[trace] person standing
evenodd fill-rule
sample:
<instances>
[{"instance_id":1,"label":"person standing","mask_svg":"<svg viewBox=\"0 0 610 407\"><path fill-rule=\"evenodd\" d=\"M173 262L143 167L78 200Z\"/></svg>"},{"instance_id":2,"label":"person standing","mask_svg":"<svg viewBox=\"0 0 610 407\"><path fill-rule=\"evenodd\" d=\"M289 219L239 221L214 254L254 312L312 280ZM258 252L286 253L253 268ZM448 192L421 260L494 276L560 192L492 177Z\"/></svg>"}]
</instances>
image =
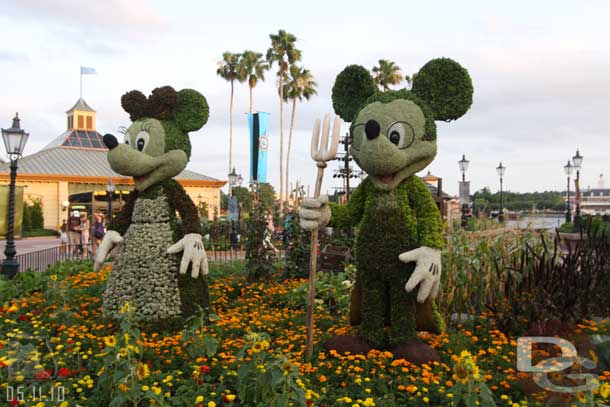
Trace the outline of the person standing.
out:
<instances>
[{"instance_id":1,"label":"person standing","mask_svg":"<svg viewBox=\"0 0 610 407\"><path fill-rule=\"evenodd\" d=\"M69 220L68 227L69 249L72 256L77 255L80 250L81 239L80 238L80 215L79 211L74 211L71 216Z\"/></svg>"},{"instance_id":2,"label":"person standing","mask_svg":"<svg viewBox=\"0 0 610 407\"><path fill-rule=\"evenodd\" d=\"M89 220L88 220L86 211L80 214L80 228L79 226L82 249L82 254L84 257L88 257L89 251L90 226Z\"/></svg>"},{"instance_id":3,"label":"person standing","mask_svg":"<svg viewBox=\"0 0 610 407\"><path fill-rule=\"evenodd\" d=\"M93 216L93 235L91 240L92 242L92 254L94 258L96 253L97 248L101 242L105 234L105 224L104 226L105 217L103 213L98 209L97 209Z\"/></svg>"},{"instance_id":4,"label":"person standing","mask_svg":"<svg viewBox=\"0 0 610 407\"><path fill-rule=\"evenodd\" d=\"M64 218L62 225L60 227L60 234L61 252L60 250L61 256L65 256L68 252L68 246L69 242L68 233L68 227L67 222Z\"/></svg>"}]
</instances>

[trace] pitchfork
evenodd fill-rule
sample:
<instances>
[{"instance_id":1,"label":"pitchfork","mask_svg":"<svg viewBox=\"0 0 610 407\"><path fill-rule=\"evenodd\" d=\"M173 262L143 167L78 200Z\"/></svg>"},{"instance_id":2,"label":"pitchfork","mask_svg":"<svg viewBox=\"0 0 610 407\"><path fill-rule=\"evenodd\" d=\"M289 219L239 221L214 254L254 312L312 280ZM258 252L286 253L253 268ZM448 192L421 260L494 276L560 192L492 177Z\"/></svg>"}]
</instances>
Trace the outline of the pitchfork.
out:
<instances>
[{"instance_id":1,"label":"pitchfork","mask_svg":"<svg viewBox=\"0 0 610 407\"><path fill-rule=\"evenodd\" d=\"M316 162L317 170L314 198L319 198L323 179L324 170L327 166L327 162L334 159L336 155L338 147L340 135L341 120L339 116L335 116L333 125L332 136L329 144L330 126L330 115L326 114L324 118L321 141L320 138L320 120L316 119L313 130L311 145L311 157ZM307 358L311 358L313 351L314 309L315 292L316 284L318 228L314 228L311 233L309 287L308 294L307 317Z\"/></svg>"}]
</instances>

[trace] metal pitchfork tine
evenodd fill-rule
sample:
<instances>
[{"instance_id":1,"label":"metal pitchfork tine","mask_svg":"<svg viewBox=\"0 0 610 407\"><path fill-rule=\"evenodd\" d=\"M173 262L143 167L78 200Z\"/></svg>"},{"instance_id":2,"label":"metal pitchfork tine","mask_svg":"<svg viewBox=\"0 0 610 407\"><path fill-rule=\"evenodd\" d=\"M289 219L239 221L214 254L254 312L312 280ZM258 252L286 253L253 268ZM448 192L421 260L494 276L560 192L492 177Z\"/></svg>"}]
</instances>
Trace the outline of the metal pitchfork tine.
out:
<instances>
[{"instance_id":1,"label":"metal pitchfork tine","mask_svg":"<svg viewBox=\"0 0 610 407\"><path fill-rule=\"evenodd\" d=\"M337 151L340 137L341 119L335 115L332 132L332 137L330 131L330 114L325 114L320 140L320 120L316 119L313 130L311 145L311 157L316 163L318 169L315 187L314 198L319 198L323 179L324 170L327 166L327 162L335 158ZM310 265L308 298L307 313L307 348L306 350L307 358L311 358L313 351L314 309L315 291L317 264L317 252L318 228L314 228L311 233L310 256Z\"/></svg>"}]
</instances>

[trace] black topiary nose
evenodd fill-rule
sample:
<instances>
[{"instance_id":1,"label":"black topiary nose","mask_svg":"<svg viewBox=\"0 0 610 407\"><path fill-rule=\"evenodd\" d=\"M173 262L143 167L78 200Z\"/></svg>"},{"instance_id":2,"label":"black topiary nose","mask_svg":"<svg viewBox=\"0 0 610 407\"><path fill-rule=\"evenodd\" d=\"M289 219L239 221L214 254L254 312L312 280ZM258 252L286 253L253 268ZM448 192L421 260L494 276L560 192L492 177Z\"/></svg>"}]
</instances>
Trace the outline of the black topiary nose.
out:
<instances>
[{"instance_id":1,"label":"black topiary nose","mask_svg":"<svg viewBox=\"0 0 610 407\"><path fill-rule=\"evenodd\" d=\"M378 137L380 133L380 126L378 122L374 120L369 120L365 125L365 133L368 139L372 140Z\"/></svg>"},{"instance_id":2,"label":"black topiary nose","mask_svg":"<svg viewBox=\"0 0 610 407\"><path fill-rule=\"evenodd\" d=\"M106 147L110 150L111 150L117 146L118 144L116 137L111 134L105 134L103 137L103 142Z\"/></svg>"}]
</instances>

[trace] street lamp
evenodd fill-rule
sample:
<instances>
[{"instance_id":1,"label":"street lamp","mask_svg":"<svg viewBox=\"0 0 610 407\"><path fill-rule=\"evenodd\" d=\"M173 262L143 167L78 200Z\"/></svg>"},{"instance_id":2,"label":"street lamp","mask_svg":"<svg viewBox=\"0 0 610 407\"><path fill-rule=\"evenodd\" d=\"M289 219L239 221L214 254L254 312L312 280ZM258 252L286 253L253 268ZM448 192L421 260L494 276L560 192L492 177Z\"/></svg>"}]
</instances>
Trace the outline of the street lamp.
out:
<instances>
[{"instance_id":1,"label":"street lamp","mask_svg":"<svg viewBox=\"0 0 610 407\"><path fill-rule=\"evenodd\" d=\"M235 167L233 167L233 168L229 174L228 173L229 189L229 196L232 196L232 191L233 187L236 183L238 178L238 175L235 170Z\"/></svg>"},{"instance_id":2,"label":"street lamp","mask_svg":"<svg viewBox=\"0 0 610 407\"><path fill-rule=\"evenodd\" d=\"M578 148L575 156L572 156L573 164L576 170L576 189L577 187L575 201L576 207L574 221L575 227L579 232L581 228L581 223L582 217L581 219L580 198L580 178L579 180L581 165L582 167L583 158L580 154Z\"/></svg>"},{"instance_id":3,"label":"street lamp","mask_svg":"<svg viewBox=\"0 0 610 407\"><path fill-rule=\"evenodd\" d=\"M564 167L565 174L567 175L567 189L566 210L566 223L568 223L572 221L570 204L570 177L574 168L569 159L567 163Z\"/></svg>"},{"instance_id":4,"label":"street lamp","mask_svg":"<svg viewBox=\"0 0 610 407\"><path fill-rule=\"evenodd\" d=\"M112 204L113 194L115 190L115 186L111 178L109 178L107 183L106 185L106 189L108 200L108 218L107 222L110 223L112 220Z\"/></svg>"},{"instance_id":5,"label":"street lamp","mask_svg":"<svg viewBox=\"0 0 610 407\"><path fill-rule=\"evenodd\" d=\"M467 170L469 165L469 161L465 158L465 154L463 154L463 156L461 160L459 161L458 162L460 170L462 173L462 181L465 181L465 173Z\"/></svg>"},{"instance_id":6,"label":"street lamp","mask_svg":"<svg viewBox=\"0 0 610 407\"><path fill-rule=\"evenodd\" d=\"M500 162L498 167L496 167L496 170L498 175L500 179L500 209L498 217L499 222L503 222L504 220L503 198L503 179L506 169L507 168L503 166L501 162Z\"/></svg>"},{"instance_id":7,"label":"street lamp","mask_svg":"<svg viewBox=\"0 0 610 407\"><path fill-rule=\"evenodd\" d=\"M236 185L241 186L243 179L241 174L237 174L234 166L232 170L228 175L229 185L229 214L231 226L231 230L230 237L231 245L235 251L238 246L237 231L237 227L235 221L235 214L231 212L231 207L238 211L237 204L237 199L233 197L233 189Z\"/></svg>"},{"instance_id":8,"label":"street lamp","mask_svg":"<svg viewBox=\"0 0 610 407\"><path fill-rule=\"evenodd\" d=\"M462 202L461 210L462 210L461 224L462 228L466 228L467 224L467 217L468 205L469 191L467 187L465 176L465 172L467 171L469 165L469 161L465 157L464 153L462 159L458 163L460 170L462 173L462 179L460 191L460 198Z\"/></svg>"},{"instance_id":9,"label":"street lamp","mask_svg":"<svg viewBox=\"0 0 610 407\"><path fill-rule=\"evenodd\" d=\"M11 280L19 272L19 261L15 258L16 252L14 237L15 205L15 200L16 178L18 166L18 160L22 155L24 148L30 134L20 128L20 120L17 112L13 120L12 127L8 129L1 129L2 136L5 146L7 154L10 160L10 175L9 198L8 228L7 235L7 239L4 252L5 258L2 263L0 274Z\"/></svg>"}]
</instances>

